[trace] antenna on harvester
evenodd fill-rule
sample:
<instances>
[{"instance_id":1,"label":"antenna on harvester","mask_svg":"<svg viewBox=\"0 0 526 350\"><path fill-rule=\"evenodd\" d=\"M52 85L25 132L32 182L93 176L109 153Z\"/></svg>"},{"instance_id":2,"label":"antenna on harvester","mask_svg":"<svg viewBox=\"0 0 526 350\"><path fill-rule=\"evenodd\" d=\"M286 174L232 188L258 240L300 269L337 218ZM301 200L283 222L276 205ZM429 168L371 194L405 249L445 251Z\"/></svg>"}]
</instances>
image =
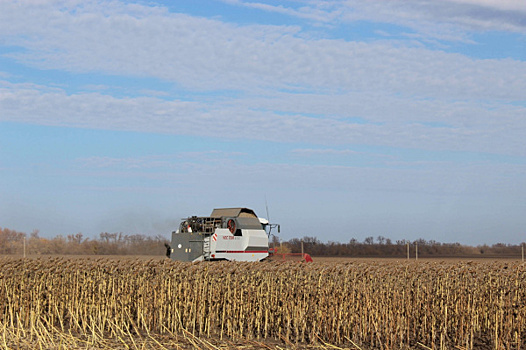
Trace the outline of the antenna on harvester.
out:
<instances>
[{"instance_id":1,"label":"antenna on harvester","mask_svg":"<svg viewBox=\"0 0 526 350\"><path fill-rule=\"evenodd\" d=\"M270 220L270 218L268 206L266 195L265 196L265 201L266 211L268 223L269 230L268 234L270 237L271 229L277 227L278 231L279 234L280 232L280 225L278 224L272 224Z\"/></svg>"},{"instance_id":2,"label":"antenna on harvester","mask_svg":"<svg viewBox=\"0 0 526 350\"><path fill-rule=\"evenodd\" d=\"M266 211L267 219L269 222L270 224L270 218L269 213L267 199L265 194L265 201Z\"/></svg>"}]
</instances>

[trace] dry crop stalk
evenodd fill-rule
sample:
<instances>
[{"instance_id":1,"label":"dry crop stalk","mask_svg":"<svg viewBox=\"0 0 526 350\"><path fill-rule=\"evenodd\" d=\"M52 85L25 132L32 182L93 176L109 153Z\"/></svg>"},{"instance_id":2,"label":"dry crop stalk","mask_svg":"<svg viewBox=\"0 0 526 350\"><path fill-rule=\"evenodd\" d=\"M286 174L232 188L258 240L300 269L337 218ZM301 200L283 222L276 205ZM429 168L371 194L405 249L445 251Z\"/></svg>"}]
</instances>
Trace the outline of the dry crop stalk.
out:
<instances>
[{"instance_id":1,"label":"dry crop stalk","mask_svg":"<svg viewBox=\"0 0 526 350\"><path fill-rule=\"evenodd\" d=\"M6 335L24 332L51 340L55 331L88 335L93 339L141 337L145 334L182 334L187 331L196 336L263 339L272 338L295 342L314 342L319 338L329 343L344 343L348 338L353 342L388 349L403 347L418 342L435 349L459 345L473 350L489 334L492 346L510 349L524 348L523 334L526 329L526 265L514 262L398 262L358 262L334 264L260 263L234 263L194 264L165 261L119 261L104 259L25 259L0 259L0 319Z\"/></svg>"}]
</instances>

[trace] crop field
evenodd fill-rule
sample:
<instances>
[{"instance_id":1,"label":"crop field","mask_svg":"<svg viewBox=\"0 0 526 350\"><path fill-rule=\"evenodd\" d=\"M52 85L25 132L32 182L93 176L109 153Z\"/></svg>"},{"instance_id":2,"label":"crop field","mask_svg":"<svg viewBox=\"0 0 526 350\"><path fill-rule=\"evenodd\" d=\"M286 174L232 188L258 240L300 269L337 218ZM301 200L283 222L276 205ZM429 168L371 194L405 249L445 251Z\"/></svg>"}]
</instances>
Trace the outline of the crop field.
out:
<instances>
[{"instance_id":1,"label":"crop field","mask_svg":"<svg viewBox=\"0 0 526 350\"><path fill-rule=\"evenodd\" d=\"M0 258L0 349L192 349L303 349L310 348L345 349L526 349L526 266L518 261L356 261L301 263L289 262L235 263L227 262L205 263L183 263L157 259L146 259L56 258Z\"/></svg>"}]
</instances>

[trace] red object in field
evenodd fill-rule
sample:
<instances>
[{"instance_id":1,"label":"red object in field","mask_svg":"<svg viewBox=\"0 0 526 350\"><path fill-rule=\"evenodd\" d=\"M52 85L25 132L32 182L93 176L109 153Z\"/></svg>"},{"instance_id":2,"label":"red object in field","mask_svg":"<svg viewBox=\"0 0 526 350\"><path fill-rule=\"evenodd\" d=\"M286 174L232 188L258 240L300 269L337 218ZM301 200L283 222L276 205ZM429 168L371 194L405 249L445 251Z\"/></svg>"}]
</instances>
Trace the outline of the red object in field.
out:
<instances>
[{"instance_id":1,"label":"red object in field","mask_svg":"<svg viewBox=\"0 0 526 350\"><path fill-rule=\"evenodd\" d=\"M277 261L294 261L309 262L313 262L312 258L309 254L305 253L277 253L275 249L271 248L269 250L269 255L268 259L270 260Z\"/></svg>"}]
</instances>

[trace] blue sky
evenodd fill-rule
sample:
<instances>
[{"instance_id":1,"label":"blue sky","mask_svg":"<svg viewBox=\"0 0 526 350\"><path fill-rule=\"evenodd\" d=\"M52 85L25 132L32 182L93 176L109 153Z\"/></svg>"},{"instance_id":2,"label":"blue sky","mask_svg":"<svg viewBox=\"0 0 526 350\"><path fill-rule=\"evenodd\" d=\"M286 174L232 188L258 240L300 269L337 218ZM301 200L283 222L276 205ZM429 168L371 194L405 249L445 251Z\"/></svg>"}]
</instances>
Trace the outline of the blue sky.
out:
<instances>
[{"instance_id":1,"label":"blue sky","mask_svg":"<svg viewBox=\"0 0 526 350\"><path fill-rule=\"evenodd\" d=\"M526 242L526 3L514 0L286 1L227 0L158 2L152 1L101 1L54 0L46 1L0 2L0 226L25 232L37 229L46 237L80 232L95 238L101 231L168 235L183 216L209 214L214 207L248 206L264 217L267 201L272 221L282 224L281 238L315 236L324 241L346 241L380 235L394 239L423 239L471 244Z\"/></svg>"}]
</instances>

